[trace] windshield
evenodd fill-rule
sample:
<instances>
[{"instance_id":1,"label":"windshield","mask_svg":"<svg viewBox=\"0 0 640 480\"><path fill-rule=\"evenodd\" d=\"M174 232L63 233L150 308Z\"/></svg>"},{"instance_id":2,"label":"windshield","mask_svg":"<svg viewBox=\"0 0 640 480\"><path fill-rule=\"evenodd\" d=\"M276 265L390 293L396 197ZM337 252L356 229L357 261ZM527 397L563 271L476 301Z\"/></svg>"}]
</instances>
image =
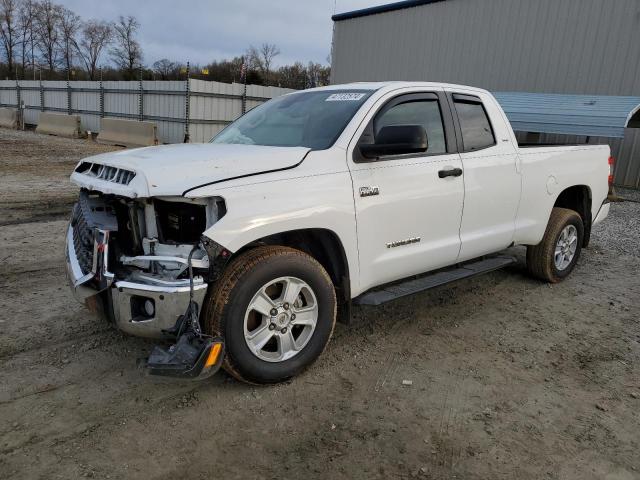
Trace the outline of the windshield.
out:
<instances>
[{"instance_id":1,"label":"windshield","mask_svg":"<svg viewBox=\"0 0 640 480\"><path fill-rule=\"evenodd\" d=\"M327 149L334 143L349 121L360 107L374 91L368 90L327 90L296 93L275 98L253 109L227 127L210 141L211 143L260 145L267 146L299 146L317 150Z\"/></svg>"}]
</instances>

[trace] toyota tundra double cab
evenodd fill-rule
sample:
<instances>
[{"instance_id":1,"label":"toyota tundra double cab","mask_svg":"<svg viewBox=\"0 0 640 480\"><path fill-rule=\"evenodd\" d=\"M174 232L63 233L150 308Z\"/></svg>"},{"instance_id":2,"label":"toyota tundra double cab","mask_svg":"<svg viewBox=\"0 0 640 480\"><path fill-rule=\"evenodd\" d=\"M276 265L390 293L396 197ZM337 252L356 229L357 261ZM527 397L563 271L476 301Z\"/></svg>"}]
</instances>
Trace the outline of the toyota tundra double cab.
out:
<instances>
[{"instance_id":1,"label":"toyota tundra double cab","mask_svg":"<svg viewBox=\"0 0 640 480\"><path fill-rule=\"evenodd\" d=\"M387 82L338 85L301 91L278 97L246 113L205 144L178 144L112 152L80 160L70 179L81 188L67 232L67 272L74 295L129 334L166 340L168 347L155 347L147 365L155 373L196 377L211 374L221 365L236 378L255 383L275 383L291 378L317 359L329 342L336 320L348 320L352 304L376 305L444 283L499 268L515 260L501 252L514 245L525 245L528 272L546 282L559 282L570 274L589 240L592 226L606 218L611 159L608 146L520 146L504 113L490 92L466 86L418 82Z\"/></svg>"}]
</instances>

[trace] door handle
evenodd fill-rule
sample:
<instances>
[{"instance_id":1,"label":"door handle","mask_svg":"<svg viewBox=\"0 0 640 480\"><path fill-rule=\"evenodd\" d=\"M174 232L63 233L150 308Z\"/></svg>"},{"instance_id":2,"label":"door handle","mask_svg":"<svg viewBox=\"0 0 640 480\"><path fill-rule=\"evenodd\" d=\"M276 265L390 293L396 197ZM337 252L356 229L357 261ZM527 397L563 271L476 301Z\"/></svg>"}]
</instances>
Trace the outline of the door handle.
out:
<instances>
[{"instance_id":1,"label":"door handle","mask_svg":"<svg viewBox=\"0 0 640 480\"><path fill-rule=\"evenodd\" d=\"M453 177L457 177L462 175L463 171L461 168L454 168L450 169L440 170L438 173L439 178Z\"/></svg>"}]
</instances>

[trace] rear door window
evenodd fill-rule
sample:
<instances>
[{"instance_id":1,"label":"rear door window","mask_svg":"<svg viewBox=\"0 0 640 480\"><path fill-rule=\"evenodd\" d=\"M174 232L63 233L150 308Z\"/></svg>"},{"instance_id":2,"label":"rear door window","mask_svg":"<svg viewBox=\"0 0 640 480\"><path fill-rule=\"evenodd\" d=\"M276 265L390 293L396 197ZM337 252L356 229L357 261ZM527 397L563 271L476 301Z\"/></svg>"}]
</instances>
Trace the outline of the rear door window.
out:
<instances>
[{"instance_id":1,"label":"rear door window","mask_svg":"<svg viewBox=\"0 0 640 480\"><path fill-rule=\"evenodd\" d=\"M463 146L465 152L480 150L492 146L496 144L495 138L491 124L483 105L480 100L474 101L472 97L454 95L454 102L462 133Z\"/></svg>"}]
</instances>

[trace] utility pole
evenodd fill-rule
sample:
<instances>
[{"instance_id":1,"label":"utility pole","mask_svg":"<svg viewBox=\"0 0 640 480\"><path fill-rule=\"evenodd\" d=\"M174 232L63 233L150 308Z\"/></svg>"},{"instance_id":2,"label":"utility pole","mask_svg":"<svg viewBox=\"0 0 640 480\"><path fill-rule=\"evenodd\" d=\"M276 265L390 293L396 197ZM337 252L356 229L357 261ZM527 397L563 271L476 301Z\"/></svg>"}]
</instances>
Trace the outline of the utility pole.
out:
<instances>
[{"instance_id":1,"label":"utility pole","mask_svg":"<svg viewBox=\"0 0 640 480\"><path fill-rule=\"evenodd\" d=\"M188 61L186 65L185 95L185 122L184 143L190 143L190 62Z\"/></svg>"},{"instance_id":2,"label":"utility pole","mask_svg":"<svg viewBox=\"0 0 640 480\"><path fill-rule=\"evenodd\" d=\"M143 68L142 64L140 64L139 71L139 121L143 121L144 117L144 99L143 82L142 78L143 72Z\"/></svg>"},{"instance_id":3,"label":"utility pole","mask_svg":"<svg viewBox=\"0 0 640 480\"><path fill-rule=\"evenodd\" d=\"M243 91L242 100L241 113L243 116L246 112L247 87L247 67L245 58L243 55L242 59L241 74L241 78L243 82Z\"/></svg>"}]
</instances>

